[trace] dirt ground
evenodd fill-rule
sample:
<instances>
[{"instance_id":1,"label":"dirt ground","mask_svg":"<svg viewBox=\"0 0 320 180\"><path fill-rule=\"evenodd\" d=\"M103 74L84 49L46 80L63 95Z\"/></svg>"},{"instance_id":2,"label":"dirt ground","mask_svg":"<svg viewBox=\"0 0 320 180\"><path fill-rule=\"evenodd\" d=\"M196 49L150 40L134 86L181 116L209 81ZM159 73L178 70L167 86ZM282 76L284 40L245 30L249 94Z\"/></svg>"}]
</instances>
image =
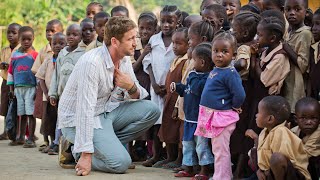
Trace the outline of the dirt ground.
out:
<instances>
[{"instance_id":1,"label":"dirt ground","mask_svg":"<svg viewBox=\"0 0 320 180\"><path fill-rule=\"evenodd\" d=\"M136 165L136 169L132 170L128 170L127 174L111 174L93 171L89 176L83 177L79 177L75 175L75 170L71 169L62 169L58 164L57 160L58 156L50 156L46 154L40 153L37 148L29 148L31 149L22 148L22 146L16 146L14 147L8 146L9 140L4 141L0 141L0 180L45 180L64 180L83 179L98 180L105 179L120 180L125 179L136 180L151 179L155 180L170 179L177 179L173 177L173 173L169 170L154 168L146 168L140 165ZM40 139L36 142L38 146L42 144L43 141L40 134L39 135L40 120L37 120L37 127L36 134ZM4 132L3 131L3 117L0 117L0 133ZM188 179L184 178L180 180Z\"/></svg>"}]
</instances>

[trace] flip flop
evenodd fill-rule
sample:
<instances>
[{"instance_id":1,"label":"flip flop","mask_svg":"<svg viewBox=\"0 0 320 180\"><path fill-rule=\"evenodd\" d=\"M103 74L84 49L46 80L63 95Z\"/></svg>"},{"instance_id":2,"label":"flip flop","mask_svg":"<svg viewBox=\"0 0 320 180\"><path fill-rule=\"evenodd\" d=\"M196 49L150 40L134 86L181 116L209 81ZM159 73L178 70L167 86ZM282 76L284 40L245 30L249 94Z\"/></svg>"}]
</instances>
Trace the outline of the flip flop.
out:
<instances>
[{"instance_id":1,"label":"flip flop","mask_svg":"<svg viewBox=\"0 0 320 180\"><path fill-rule=\"evenodd\" d=\"M173 176L178 177L194 177L194 174L192 174L186 171L180 171Z\"/></svg>"},{"instance_id":2,"label":"flip flop","mask_svg":"<svg viewBox=\"0 0 320 180\"><path fill-rule=\"evenodd\" d=\"M170 162L168 163L163 165L162 167L165 169L170 169L179 168L181 165L182 164L178 164L174 162Z\"/></svg>"},{"instance_id":3,"label":"flip flop","mask_svg":"<svg viewBox=\"0 0 320 180\"><path fill-rule=\"evenodd\" d=\"M155 163L152 167L157 168L162 168L166 163L167 165L167 160L161 160L163 161L159 161Z\"/></svg>"},{"instance_id":4,"label":"flip flop","mask_svg":"<svg viewBox=\"0 0 320 180\"><path fill-rule=\"evenodd\" d=\"M192 179L193 180L209 180L209 177L205 175L200 174L196 174Z\"/></svg>"},{"instance_id":5,"label":"flip flop","mask_svg":"<svg viewBox=\"0 0 320 180\"><path fill-rule=\"evenodd\" d=\"M179 173L177 172L182 171L186 170L186 166L184 165L181 166L173 169L174 174L175 173Z\"/></svg>"}]
</instances>

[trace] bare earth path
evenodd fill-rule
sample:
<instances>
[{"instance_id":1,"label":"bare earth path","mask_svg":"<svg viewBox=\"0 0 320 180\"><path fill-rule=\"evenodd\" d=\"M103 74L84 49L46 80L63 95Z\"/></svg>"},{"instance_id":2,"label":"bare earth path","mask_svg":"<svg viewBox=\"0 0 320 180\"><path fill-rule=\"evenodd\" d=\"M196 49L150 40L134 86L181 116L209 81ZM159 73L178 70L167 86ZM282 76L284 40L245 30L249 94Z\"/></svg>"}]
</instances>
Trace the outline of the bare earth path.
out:
<instances>
[{"instance_id":1,"label":"bare earth path","mask_svg":"<svg viewBox=\"0 0 320 180\"><path fill-rule=\"evenodd\" d=\"M13 147L8 146L9 140L5 141L0 141L0 180L70 180L77 179L84 180L82 179L98 180L126 180L124 179L134 180L153 179L151 180L173 179L177 179L173 177L173 173L169 170L154 168L146 168L140 165L136 165L136 169L132 170L128 170L127 174L116 175L118 174L110 174L98 172L91 172L90 176L82 177L77 177L74 170L67 169L63 169L58 165L57 160L58 156L51 156L44 154L40 153L37 148L26 149L21 146L17 146ZM37 127L36 134L41 139L36 142L38 146L42 144L42 139L40 133L39 135L40 120L37 120ZM0 117L0 133L4 132L3 131L3 117ZM188 178L179 178L179 180L183 180Z\"/></svg>"}]
</instances>

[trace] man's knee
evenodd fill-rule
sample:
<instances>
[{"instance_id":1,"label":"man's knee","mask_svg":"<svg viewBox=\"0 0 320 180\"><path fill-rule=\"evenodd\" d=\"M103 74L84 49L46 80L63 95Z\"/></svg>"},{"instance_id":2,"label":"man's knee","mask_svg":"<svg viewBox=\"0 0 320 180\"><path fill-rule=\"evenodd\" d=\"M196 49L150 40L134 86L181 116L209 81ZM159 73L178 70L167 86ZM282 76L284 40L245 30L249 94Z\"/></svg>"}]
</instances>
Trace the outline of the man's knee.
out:
<instances>
[{"instance_id":1,"label":"man's knee","mask_svg":"<svg viewBox=\"0 0 320 180\"><path fill-rule=\"evenodd\" d=\"M121 156L123 157L119 158L117 164L116 162L114 167L111 167L111 170L112 168L114 172L117 173L121 174L126 172L128 168L131 164L132 162L130 156L129 158L126 156Z\"/></svg>"},{"instance_id":2,"label":"man's knee","mask_svg":"<svg viewBox=\"0 0 320 180\"><path fill-rule=\"evenodd\" d=\"M143 100L142 102L146 108L145 109L149 114L149 119L153 121L154 121L154 123L158 120L161 114L161 112L159 108L154 102L147 100Z\"/></svg>"},{"instance_id":3,"label":"man's knee","mask_svg":"<svg viewBox=\"0 0 320 180\"><path fill-rule=\"evenodd\" d=\"M287 157L280 153L273 153L270 159L270 166L272 169L275 168L283 168L287 166L288 162Z\"/></svg>"}]
</instances>

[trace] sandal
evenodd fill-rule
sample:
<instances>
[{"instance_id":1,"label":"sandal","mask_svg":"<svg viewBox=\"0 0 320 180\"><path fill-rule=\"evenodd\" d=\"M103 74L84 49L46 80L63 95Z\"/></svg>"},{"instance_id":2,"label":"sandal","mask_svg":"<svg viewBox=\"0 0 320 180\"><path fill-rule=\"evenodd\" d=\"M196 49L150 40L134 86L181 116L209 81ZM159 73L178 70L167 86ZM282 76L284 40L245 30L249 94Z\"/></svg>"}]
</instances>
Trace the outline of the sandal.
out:
<instances>
[{"instance_id":1,"label":"sandal","mask_svg":"<svg viewBox=\"0 0 320 180\"><path fill-rule=\"evenodd\" d=\"M188 172L183 170L184 171L180 171L173 176L177 177L194 177L194 174Z\"/></svg>"},{"instance_id":2,"label":"sandal","mask_svg":"<svg viewBox=\"0 0 320 180\"><path fill-rule=\"evenodd\" d=\"M157 168L161 168L166 164L168 163L167 160L162 160L157 162L151 167Z\"/></svg>"},{"instance_id":3,"label":"sandal","mask_svg":"<svg viewBox=\"0 0 320 180\"><path fill-rule=\"evenodd\" d=\"M205 175L200 174L196 174L192 179L193 180L209 180L209 177Z\"/></svg>"},{"instance_id":4,"label":"sandal","mask_svg":"<svg viewBox=\"0 0 320 180\"><path fill-rule=\"evenodd\" d=\"M38 150L44 152L42 151L48 147L48 145L46 143L41 145L40 145L38 149Z\"/></svg>"},{"instance_id":5,"label":"sandal","mask_svg":"<svg viewBox=\"0 0 320 180\"><path fill-rule=\"evenodd\" d=\"M53 144L49 147L51 148L48 150L48 155L58 155L59 153L59 145Z\"/></svg>"},{"instance_id":6,"label":"sandal","mask_svg":"<svg viewBox=\"0 0 320 180\"><path fill-rule=\"evenodd\" d=\"M176 168L173 168L173 172L176 173L178 173L180 171L185 171L186 170L186 166L184 165L181 166Z\"/></svg>"},{"instance_id":7,"label":"sandal","mask_svg":"<svg viewBox=\"0 0 320 180\"><path fill-rule=\"evenodd\" d=\"M35 148L36 146L35 142L31 140L27 140L23 145L23 148Z\"/></svg>"},{"instance_id":8,"label":"sandal","mask_svg":"<svg viewBox=\"0 0 320 180\"><path fill-rule=\"evenodd\" d=\"M163 165L162 167L165 169L171 169L178 168L182 165L180 164L175 163L177 162L170 162L168 163Z\"/></svg>"},{"instance_id":9,"label":"sandal","mask_svg":"<svg viewBox=\"0 0 320 180\"><path fill-rule=\"evenodd\" d=\"M8 140L9 139L6 133L4 133L0 135L0 140Z\"/></svg>"}]
</instances>

